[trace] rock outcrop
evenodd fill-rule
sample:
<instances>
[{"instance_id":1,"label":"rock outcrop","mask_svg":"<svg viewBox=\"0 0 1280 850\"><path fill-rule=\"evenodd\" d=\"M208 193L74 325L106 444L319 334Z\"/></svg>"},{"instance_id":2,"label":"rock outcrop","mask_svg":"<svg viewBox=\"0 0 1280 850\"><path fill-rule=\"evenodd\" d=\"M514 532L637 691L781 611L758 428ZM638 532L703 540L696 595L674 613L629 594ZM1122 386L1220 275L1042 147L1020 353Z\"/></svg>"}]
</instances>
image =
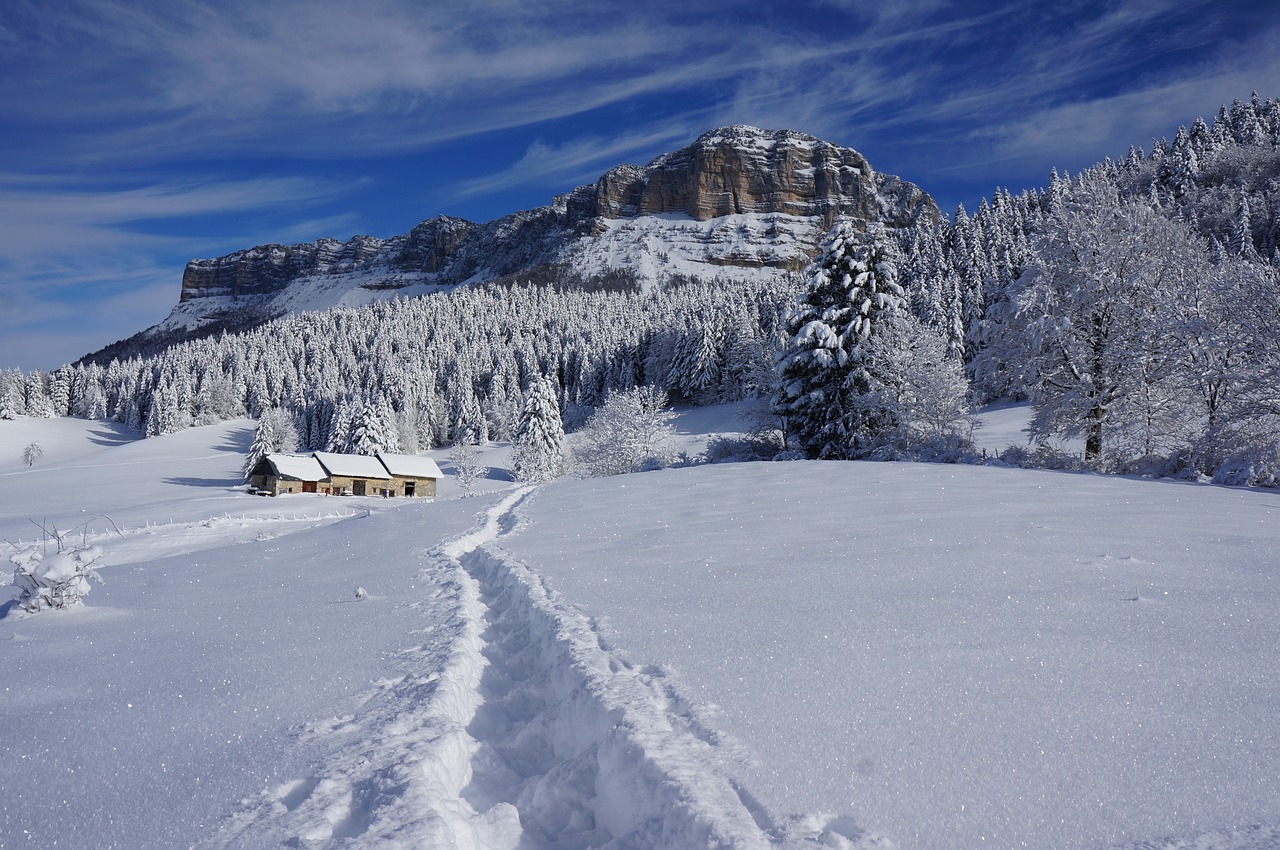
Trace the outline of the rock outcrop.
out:
<instances>
[{"instance_id":1,"label":"rock outcrop","mask_svg":"<svg viewBox=\"0 0 1280 850\"><path fill-rule=\"evenodd\" d=\"M840 215L869 220L878 217L876 176L864 157L855 150L844 148L792 131L765 132L737 125L706 133L685 149L661 156L628 183L606 175L597 186L603 216L615 206L634 207L636 214L684 213L700 221L727 215L749 213L778 213L796 216L817 216L828 229ZM618 199L607 193L621 184L626 192Z\"/></svg>"}]
</instances>

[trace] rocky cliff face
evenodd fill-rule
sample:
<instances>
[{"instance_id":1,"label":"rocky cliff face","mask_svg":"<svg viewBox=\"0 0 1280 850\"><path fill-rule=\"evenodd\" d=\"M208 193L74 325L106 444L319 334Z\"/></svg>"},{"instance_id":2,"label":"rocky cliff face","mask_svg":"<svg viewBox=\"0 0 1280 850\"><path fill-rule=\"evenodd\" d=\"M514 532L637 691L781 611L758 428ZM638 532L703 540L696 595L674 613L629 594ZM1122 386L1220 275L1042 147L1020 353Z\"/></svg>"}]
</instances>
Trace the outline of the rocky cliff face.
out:
<instances>
[{"instance_id":1,"label":"rocky cliff face","mask_svg":"<svg viewBox=\"0 0 1280 850\"><path fill-rule=\"evenodd\" d=\"M840 215L867 220L877 218L877 179L869 164L858 152L790 131L767 132L737 125L709 132L684 149L660 157L643 170L613 169L597 185L600 214L610 218L611 209L634 210L634 214L683 213L698 221L734 214L771 213L820 218L828 229Z\"/></svg>"},{"instance_id":2,"label":"rocky cliff face","mask_svg":"<svg viewBox=\"0 0 1280 850\"><path fill-rule=\"evenodd\" d=\"M480 224L444 216L424 221L408 233L388 239L359 236L344 242L326 238L310 244L261 246L214 259L191 260L184 272L179 306L159 328L170 334L216 324L240 326L292 311L366 302L394 294L415 295L440 287L513 275L553 264L567 264L586 276L622 272L649 284L673 275L771 274L802 267L838 217L861 227L874 220L898 227L922 217L940 217L934 201L915 185L875 172L860 153L800 133L733 126L705 133L689 146L661 156L644 167L620 164L594 183L557 197L552 204Z\"/></svg>"}]
</instances>

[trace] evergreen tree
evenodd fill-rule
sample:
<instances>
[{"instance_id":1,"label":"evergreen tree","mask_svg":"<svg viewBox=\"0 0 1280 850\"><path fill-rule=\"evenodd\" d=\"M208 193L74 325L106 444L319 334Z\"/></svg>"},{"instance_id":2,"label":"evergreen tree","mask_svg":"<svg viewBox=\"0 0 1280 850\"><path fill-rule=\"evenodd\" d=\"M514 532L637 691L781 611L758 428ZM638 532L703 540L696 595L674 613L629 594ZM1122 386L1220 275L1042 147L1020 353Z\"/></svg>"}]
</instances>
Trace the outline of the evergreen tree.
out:
<instances>
[{"instance_id":1,"label":"evergreen tree","mask_svg":"<svg viewBox=\"0 0 1280 850\"><path fill-rule=\"evenodd\" d=\"M548 481L561 474L563 466L563 446L564 435L554 382L544 376L532 383L523 403L515 436L512 460L516 480L537 483Z\"/></svg>"},{"instance_id":2,"label":"evergreen tree","mask_svg":"<svg viewBox=\"0 0 1280 850\"><path fill-rule=\"evenodd\" d=\"M0 419L14 419L26 412L25 396L23 388L24 384L21 372L16 369L0 371Z\"/></svg>"},{"instance_id":3,"label":"evergreen tree","mask_svg":"<svg viewBox=\"0 0 1280 850\"><path fill-rule=\"evenodd\" d=\"M271 453L290 453L298 450L299 436L291 416L284 410L273 408L264 411L259 420L255 435L246 459L244 470L244 478L248 480L252 470L262 458Z\"/></svg>"},{"instance_id":4,"label":"evergreen tree","mask_svg":"<svg viewBox=\"0 0 1280 850\"><path fill-rule=\"evenodd\" d=\"M828 238L821 256L809 269L810 284L787 318L789 344L779 359L780 385L775 401L776 411L784 418L789 435L808 456L820 458L847 458L863 456L881 436L898 426L893 410L882 403L883 378L867 341L884 331L904 305L904 292L897 282L892 243L881 229L873 228L861 239L839 224Z\"/></svg>"},{"instance_id":5,"label":"evergreen tree","mask_svg":"<svg viewBox=\"0 0 1280 850\"><path fill-rule=\"evenodd\" d=\"M273 418L265 415L258 420L253 441L248 452L243 470L243 478L247 481L251 477L252 469L267 455L275 451L276 437Z\"/></svg>"},{"instance_id":6,"label":"evergreen tree","mask_svg":"<svg viewBox=\"0 0 1280 850\"><path fill-rule=\"evenodd\" d=\"M51 376L49 397L50 407L55 417L69 416L71 404L71 388L70 375L67 367L62 367Z\"/></svg>"},{"instance_id":7,"label":"evergreen tree","mask_svg":"<svg viewBox=\"0 0 1280 850\"><path fill-rule=\"evenodd\" d=\"M53 418L55 414L46 389L45 374L38 370L35 370L28 375L25 387L25 409L28 416L36 417Z\"/></svg>"},{"instance_id":8,"label":"evergreen tree","mask_svg":"<svg viewBox=\"0 0 1280 850\"><path fill-rule=\"evenodd\" d=\"M392 419L382 405L366 402L354 420L349 439L344 448L347 453L373 456L380 452L399 452L399 442Z\"/></svg>"},{"instance_id":9,"label":"evergreen tree","mask_svg":"<svg viewBox=\"0 0 1280 850\"><path fill-rule=\"evenodd\" d=\"M351 432L353 415L349 403L345 400L338 403L336 409L329 421L328 433L323 446L323 450L329 452L345 452L349 443L349 437Z\"/></svg>"}]
</instances>

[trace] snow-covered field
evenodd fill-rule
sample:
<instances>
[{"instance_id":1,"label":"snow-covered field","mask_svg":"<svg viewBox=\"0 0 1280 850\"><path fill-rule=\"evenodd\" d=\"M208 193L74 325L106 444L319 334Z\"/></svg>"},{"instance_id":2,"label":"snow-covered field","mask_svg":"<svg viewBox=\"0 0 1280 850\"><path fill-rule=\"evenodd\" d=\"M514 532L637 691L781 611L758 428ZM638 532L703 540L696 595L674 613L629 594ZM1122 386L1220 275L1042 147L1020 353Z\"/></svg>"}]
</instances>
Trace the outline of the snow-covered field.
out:
<instances>
[{"instance_id":1,"label":"snow-covered field","mask_svg":"<svg viewBox=\"0 0 1280 850\"><path fill-rule=\"evenodd\" d=\"M0 537L25 546L41 532L29 519L64 531L85 522L108 563L82 610L0 620L0 848L300 847L667 848L803 846L933 848L1280 848L1280 582L1280 495L1199 485L980 467L855 463L727 464L516 489L498 468L479 497L428 501L244 495L238 480L252 423L238 421L140 442L104 423L26 419L0 423ZM741 427L711 410L683 418L681 446L695 451L699 434ZM1017 410L992 412L985 439L1018 434ZM34 439L46 450L30 469L19 454Z\"/></svg>"}]
</instances>

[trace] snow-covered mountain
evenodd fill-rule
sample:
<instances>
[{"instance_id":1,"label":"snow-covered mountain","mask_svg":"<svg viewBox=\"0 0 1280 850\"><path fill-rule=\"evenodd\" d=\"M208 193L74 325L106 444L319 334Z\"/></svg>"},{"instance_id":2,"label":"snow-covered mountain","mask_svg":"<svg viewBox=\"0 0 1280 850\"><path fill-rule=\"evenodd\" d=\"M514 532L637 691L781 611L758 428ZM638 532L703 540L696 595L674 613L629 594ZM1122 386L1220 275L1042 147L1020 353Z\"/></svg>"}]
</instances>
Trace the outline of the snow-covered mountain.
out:
<instances>
[{"instance_id":1,"label":"snow-covered mountain","mask_svg":"<svg viewBox=\"0 0 1280 850\"><path fill-rule=\"evenodd\" d=\"M99 354L117 355L216 328L246 328L283 314L427 293L440 288L500 278L541 281L587 280L646 285L680 276L719 277L767 276L801 268L816 251L821 238L839 216L861 226L873 220L900 227L923 217L940 218L936 203L921 189L894 176L877 173L859 152L795 132L732 126L707 132L687 147L658 157L646 166L618 165L593 183L556 197L551 204L481 224L446 216L428 219L405 234L385 239L367 236L292 245L263 245L217 258L192 260L184 270L180 302L162 323Z\"/></svg>"}]
</instances>

